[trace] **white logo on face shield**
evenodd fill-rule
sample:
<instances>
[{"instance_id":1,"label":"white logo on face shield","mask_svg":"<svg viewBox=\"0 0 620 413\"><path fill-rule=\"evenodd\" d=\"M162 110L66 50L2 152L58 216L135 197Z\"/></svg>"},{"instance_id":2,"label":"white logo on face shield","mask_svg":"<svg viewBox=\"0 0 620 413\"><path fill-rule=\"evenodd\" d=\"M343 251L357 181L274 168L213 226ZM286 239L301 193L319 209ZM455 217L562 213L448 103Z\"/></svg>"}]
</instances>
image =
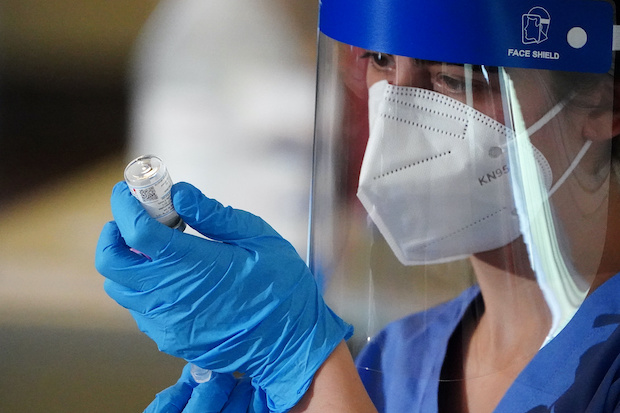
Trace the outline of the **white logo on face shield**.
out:
<instances>
[{"instance_id":1,"label":"white logo on face shield","mask_svg":"<svg viewBox=\"0 0 620 413\"><path fill-rule=\"evenodd\" d=\"M548 12L542 7L537 6L530 9L528 13L522 15L522 44L540 44L548 39L548 32L551 20Z\"/></svg>"},{"instance_id":2,"label":"white logo on face shield","mask_svg":"<svg viewBox=\"0 0 620 413\"><path fill-rule=\"evenodd\" d=\"M469 106L439 93L417 88L394 86L382 81L369 88L370 135L360 174L358 197L399 260L406 265L447 262L506 245L520 236L518 217L514 212L514 204L510 181L506 145L513 133L503 125ZM549 190L552 180L550 167L540 152L532 146L544 184Z\"/></svg>"}]
</instances>

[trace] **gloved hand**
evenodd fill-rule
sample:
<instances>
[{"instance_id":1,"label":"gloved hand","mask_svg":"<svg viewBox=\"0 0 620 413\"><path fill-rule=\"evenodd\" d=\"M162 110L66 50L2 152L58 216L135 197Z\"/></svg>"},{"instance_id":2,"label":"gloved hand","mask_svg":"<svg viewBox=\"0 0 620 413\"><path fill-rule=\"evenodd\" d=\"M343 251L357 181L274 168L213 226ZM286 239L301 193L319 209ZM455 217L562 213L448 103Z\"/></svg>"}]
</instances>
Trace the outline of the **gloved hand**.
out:
<instances>
[{"instance_id":1,"label":"gloved hand","mask_svg":"<svg viewBox=\"0 0 620 413\"><path fill-rule=\"evenodd\" d=\"M246 378L236 379L230 374L225 374L214 373L209 381L204 383L197 383L192 377L190 370L190 363L184 368L181 376L177 383L157 394L152 403L145 409L143 413L268 413L264 393L253 388L250 380Z\"/></svg>"},{"instance_id":2,"label":"gloved hand","mask_svg":"<svg viewBox=\"0 0 620 413\"><path fill-rule=\"evenodd\" d=\"M185 223L210 239L198 237L169 228L150 218L122 181L115 186L110 202L115 220L103 228L97 248L96 267L106 278L105 291L121 305L129 309L141 330L156 342L161 351L180 357L203 368L225 373L243 372L265 391L269 408L275 412L283 412L294 406L306 391L316 371L343 338L349 338L352 329L332 312L324 303L311 273L294 248L261 219L247 212L226 207L204 196L194 187L186 183L175 184L172 189L173 204ZM132 252L131 248L139 251L149 257Z\"/></svg>"}]
</instances>

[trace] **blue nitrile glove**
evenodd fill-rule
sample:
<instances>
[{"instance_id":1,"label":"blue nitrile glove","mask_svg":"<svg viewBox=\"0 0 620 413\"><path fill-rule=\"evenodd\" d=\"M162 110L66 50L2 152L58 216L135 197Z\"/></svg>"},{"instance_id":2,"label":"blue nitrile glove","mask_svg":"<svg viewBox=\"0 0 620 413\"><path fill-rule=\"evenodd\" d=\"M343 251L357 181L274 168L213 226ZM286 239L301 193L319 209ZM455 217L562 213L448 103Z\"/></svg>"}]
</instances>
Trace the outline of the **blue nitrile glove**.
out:
<instances>
[{"instance_id":1,"label":"blue nitrile glove","mask_svg":"<svg viewBox=\"0 0 620 413\"><path fill-rule=\"evenodd\" d=\"M185 223L210 239L198 237L168 228L149 217L139 203L130 193L125 183L119 183L114 187L111 202L115 222L108 223L102 231L97 248L96 267L107 279L105 283L106 292L121 305L129 309L141 330L151 337L162 351L184 359L201 367L223 373L243 372L265 391L269 407L273 412L283 412L295 405L307 389L315 372L343 338L348 338L352 329L332 312L324 303L311 273L294 248L261 219L247 212L225 207L201 194L197 189L184 182L172 187L173 204ZM131 252L130 247L143 253L148 257Z\"/></svg>"},{"instance_id":2,"label":"blue nitrile glove","mask_svg":"<svg viewBox=\"0 0 620 413\"><path fill-rule=\"evenodd\" d=\"M231 374L223 373L214 373L208 382L198 383L193 379L190 370L190 363L183 370L181 377L176 384L158 393L153 401L144 411L144 413L268 413L264 394L260 390L256 391L252 386L250 379L246 378L235 379Z\"/></svg>"}]
</instances>

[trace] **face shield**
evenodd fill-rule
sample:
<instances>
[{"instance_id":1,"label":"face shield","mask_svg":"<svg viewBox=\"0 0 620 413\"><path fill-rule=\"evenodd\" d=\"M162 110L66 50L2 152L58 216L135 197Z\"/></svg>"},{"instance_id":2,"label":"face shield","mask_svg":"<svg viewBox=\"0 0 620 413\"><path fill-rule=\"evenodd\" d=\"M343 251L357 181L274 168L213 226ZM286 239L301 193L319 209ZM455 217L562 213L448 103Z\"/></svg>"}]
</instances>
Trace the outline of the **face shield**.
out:
<instances>
[{"instance_id":1,"label":"face shield","mask_svg":"<svg viewBox=\"0 0 620 413\"><path fill-rule=\"evenodd\" d=\"M417 340L415 357L448 358L448 345L460 334L465 344L484 318L503 319L503 335L523 334L522 324L512 325L510 320L521 320L536 336L529 351L532 356L561 332L584 301L601 267L605 246L610 185L620 185L613 171L612 143L613 77L612 62L614 7L605 1L543 1L528 6L521 2L479 0L466 2L392 1L322 0L320 15L318 84L309 261L330 306L357 329L349 345L355 355L389 325L410 325L401 332L403 342ZM462 370L449 379L488 372ZM450 315L438 317L436 308L451 309ZM463 345L460 360L473 351ZM360 369L378 369L360 361Z\"/></svg>"}]
</instances>

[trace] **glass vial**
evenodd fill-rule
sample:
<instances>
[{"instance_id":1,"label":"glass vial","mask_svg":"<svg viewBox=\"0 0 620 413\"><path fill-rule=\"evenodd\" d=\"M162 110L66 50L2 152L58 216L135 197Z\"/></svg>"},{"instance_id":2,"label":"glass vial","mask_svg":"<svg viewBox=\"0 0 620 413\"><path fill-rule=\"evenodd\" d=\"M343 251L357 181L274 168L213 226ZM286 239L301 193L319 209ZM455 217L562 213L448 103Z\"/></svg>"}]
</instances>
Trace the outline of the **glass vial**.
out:
<instances>
[{"instance_id":1,"label":"glass vial","mask_svg":"<svg viewBox=\"0 0 620 413\"><path fill-rule=\"evenodd\" d=\"M130 162L125 169L124 176L131 192L140 202L150 216L169 227L183 231L186 225L174 209L172 202L171 195L172 180L165 165L161 159L153 155L143 155Z\"/></svg>"}]
</instances>

